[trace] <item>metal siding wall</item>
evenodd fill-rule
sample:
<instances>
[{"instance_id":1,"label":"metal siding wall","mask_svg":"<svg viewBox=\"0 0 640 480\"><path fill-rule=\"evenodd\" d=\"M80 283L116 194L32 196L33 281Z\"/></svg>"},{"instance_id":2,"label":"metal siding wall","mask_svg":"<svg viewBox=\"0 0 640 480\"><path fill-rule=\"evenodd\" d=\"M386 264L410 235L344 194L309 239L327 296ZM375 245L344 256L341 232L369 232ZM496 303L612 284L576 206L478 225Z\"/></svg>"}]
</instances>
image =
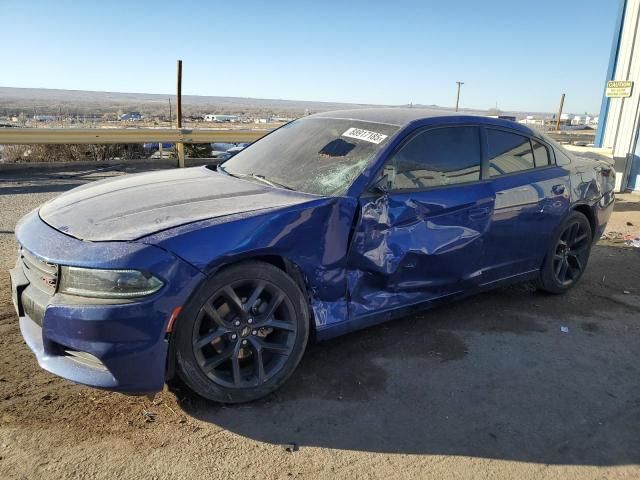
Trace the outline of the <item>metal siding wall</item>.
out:
<instances>
[{"instance_id":1,"label":"metal siding wall","mask_svg":"<svg viewBox=\"0 0 640 480\"><path fill-rule=\"evenodd\" d=\"M632 165L627 165L627 172L619 172L619 176L630 172L628 187L640 190L640 158L637 153L640 148L637 144L638 132L640 125L640 0L627 0L623 20L613 80L628 80L634 82L632 96L624 99L610 99L608 103L608 110L603 127L602 147L613 149L613 158L627 158L631 155Z\"/></svg>"},{"instance_id":2,"label":"metal siding wall","mask_svg":"<svg viewBox=\"0 0 640 480\"><path fill-rule=\"evenodd\" d=\"M639 62L632 62L632 54L639 55L640 49L635 47L638 42L636 34L636 28L640 11L640 0L627 0L626 9L620 42L614 80L633 80L637 83L640 78L634 78L630 76L631 64ZM624 130L628 116L633 116L627 105L633 105L632 101L639 93L636 83L634 87L633 97L626 99L610 99L609 110L604 133L603 146L607 148L615 148L614 156L625 156L630 150L621 155L616 154L618 147L622 148L621 140L621 130ZM628 145L629 141L623 141L622 143Z\"/></svg>"},{"instance_id":3,"label":"metal siding wall","mask_svg":"<svg viewBox=\"0 0 640 480\"><path fill-rule=\"evenodd\" d=\"M640 190L640 130L636 130L635 143L636 141L635 147L634 160L632 165L630 169L629 184L629 188L636 190Z\"/></svg>"},{"instance_id":4,"label":"metal siding wall","mask_svg":"<svg viewBox=\"0 0 640 480\"><path fill-rule=\"evenodd\" d=\"M629 77L629 79L634 81L634 89L630 98L626 99L623 110L622 127L620 131L619 137L614 154L618 156L623 156L633 152L638 129L638 122L640 114L640 6L638 13L635 45Z\"/></svg>"},{"instance_id":5,"label":"metal siding wall","mask_svg":"<svg viewBox=\"0 0 640 480\"><path fill-rule=\"evenodd\" d=\"M633 7L627 27L627 34L624 40L627 45L625 70L621 70L617 79L634 81L634 88L631 97L623 99L617 99L621 110L617 135L614 141L614 157L624 157L631 152L635 138L635 129L638 113L638 101L640 97L640 49L640 36L638 32L640 17L640 0L634 0L633 2L629 2Z\"/></svg>"},{"instance_id":6,"label":"metal siding wall","mask_svg":"<svg viewBox=\"0 0 640 480\"><path fill-rule=\"evenodd\" d=\"M605 91L606 89L606 82L612 80L614 77L620 45L621 36L627 2L627 0L619 0L618 11L615 24L614 32L605 82L599 114L599 123L596 134L595 143L595 147L603 147L604 143L605 128L606 128L610 104L610 99L606 97Z\"/></svg>"}]
</instances>

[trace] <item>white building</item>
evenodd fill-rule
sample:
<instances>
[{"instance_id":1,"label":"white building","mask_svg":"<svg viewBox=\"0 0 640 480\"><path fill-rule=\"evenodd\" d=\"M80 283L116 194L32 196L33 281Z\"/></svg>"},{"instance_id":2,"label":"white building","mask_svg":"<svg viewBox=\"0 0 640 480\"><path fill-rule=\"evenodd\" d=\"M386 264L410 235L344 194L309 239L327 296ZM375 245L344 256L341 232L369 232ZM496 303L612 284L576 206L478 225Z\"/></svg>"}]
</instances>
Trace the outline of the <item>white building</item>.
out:
<instances>
[{"instance_id":1,"label":"white building","mask_svg":"<svg viewBox=\"0 0 640 480\"><path fill-rule=\"evenodd\" d=\"M598 147L612 149L617 173L616 182L619 190L631 189L640 191L640 144L639 140L640 126L640 0L618 0L618 15L614 31L611 53L603 90L603 95L595 144ZM610 87L624 87L617 89L611 88L607 97L607 84L610 80L618 83Z\"/></svg>"},{"instance_id":2,"label":"white building","mask_svg":"<svg viewBox=\"0 0 640 480\"><path fill-rule=\"evenodd\" d=\"M518 124L519 123L531 126L542 127L544 126L545 120L542 118L536 118L532 115L528 115L523 119L518 121Z\"/></svg>"},{"instance_id":3,"label":"white building","mask_svg":"<svg viewBox=\"0 0 640 480\"><path fill-rule=\"evenodd\" d=\"M216 122L220 123L225 122L237 122L238 120L238 116L236 115L227 115L211 114L207 114L204 116L204 120L208 122Z\"/></svg>"}]
</instances>

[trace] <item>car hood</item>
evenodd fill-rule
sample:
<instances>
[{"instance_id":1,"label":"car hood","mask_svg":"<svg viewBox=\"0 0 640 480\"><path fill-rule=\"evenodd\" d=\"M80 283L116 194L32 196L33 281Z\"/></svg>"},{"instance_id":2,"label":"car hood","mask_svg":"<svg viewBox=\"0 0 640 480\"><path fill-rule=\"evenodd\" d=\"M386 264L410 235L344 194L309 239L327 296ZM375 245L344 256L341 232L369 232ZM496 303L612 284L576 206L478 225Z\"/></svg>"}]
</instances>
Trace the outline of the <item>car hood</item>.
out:
<instances>
[{"instance_id":1,"label":"car hood","mask_svg":"<svg viewBox=\"0 0 640 480\"><path fill-rule=\"evenodd\" d=\"M39 211L40 218L50 226L76 238L92 241L134 240L159 231L201 220L266 209L293 205L309 201L318 197L298 192L293 192L235 178L215 172L205 167L191 168L129 175L88 184L70 191L44 204Z\"/></svg>"}]
</instances>

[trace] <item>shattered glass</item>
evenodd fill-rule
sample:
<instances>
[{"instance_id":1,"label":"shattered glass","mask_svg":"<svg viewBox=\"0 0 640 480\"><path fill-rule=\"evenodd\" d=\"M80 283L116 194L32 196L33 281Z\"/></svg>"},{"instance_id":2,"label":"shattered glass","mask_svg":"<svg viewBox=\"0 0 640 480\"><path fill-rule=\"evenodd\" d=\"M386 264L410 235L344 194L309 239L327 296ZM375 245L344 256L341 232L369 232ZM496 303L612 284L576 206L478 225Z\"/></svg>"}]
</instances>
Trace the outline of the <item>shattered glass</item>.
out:
<instances>
[{"instance_id":1,"label":"shattered glass","mask_svg":"<svg viewBox=\"0 0 640 480\"><path fill-rule=\"evenodd\" d=\"M400 128L393 125L365 122L347 119L317 118L300 118L284 126L255 143L224 163L224 171L232 175L262 177L273 182L301 192L329 196L341 196L366 167L374 155L389 142L390 137ZM363 138L358 138L343 136L351 128L356 128L373 138L383 138L379 143Z\"/></svg>"}]
</instances>

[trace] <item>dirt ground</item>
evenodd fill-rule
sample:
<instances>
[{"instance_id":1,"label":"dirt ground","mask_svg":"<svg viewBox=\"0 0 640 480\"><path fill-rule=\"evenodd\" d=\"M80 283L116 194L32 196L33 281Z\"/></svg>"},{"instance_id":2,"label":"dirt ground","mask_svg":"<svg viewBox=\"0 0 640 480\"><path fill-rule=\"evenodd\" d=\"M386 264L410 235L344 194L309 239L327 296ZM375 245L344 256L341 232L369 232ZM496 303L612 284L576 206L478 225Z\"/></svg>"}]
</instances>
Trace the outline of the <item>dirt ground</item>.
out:
<instances>
[{"instance_id":1,"label":"dirt ground","mask_svg":"<svg viewBox=\"0 0 640 480\"><path fill-rule=\"evenodd\" d=\"M623 238L640 234L640 195L620 195L609 229L611 240L603 240L594 248L588 270L580 285L564 296L543 295L524 285L506 288L310 347L300 367L285 387L265 400L246 405L227 407L204 402L177 383L154 398L130 397L74 385L41 370L21 338L8 291L8 275L0 274L0 479L257 478L452 478L567 479L640 478L640 248L627 247ZM12 234L17 219L42 202L73 186L122 172L111 170L99 172L32 172L0 178L0 269L4 271L14 265L16 249Z\"/></svg>"}]
</instances>

